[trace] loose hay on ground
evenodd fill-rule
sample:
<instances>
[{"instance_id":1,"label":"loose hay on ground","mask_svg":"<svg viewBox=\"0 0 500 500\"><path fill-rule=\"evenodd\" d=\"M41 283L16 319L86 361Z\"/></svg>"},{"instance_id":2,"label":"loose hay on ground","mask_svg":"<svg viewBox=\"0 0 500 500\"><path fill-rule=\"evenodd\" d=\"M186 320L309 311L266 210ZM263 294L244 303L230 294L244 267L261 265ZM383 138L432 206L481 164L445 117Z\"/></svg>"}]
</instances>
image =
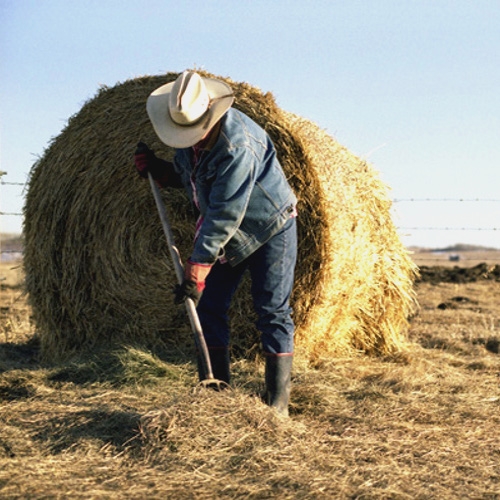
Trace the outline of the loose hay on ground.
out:
<instances>
[{"instance_id":1,"label":"loose hay on ground","mask_svg":"<svg viewBox=\"0 0 500 500\"><path fill-rule=\"evenodd\" d=\"M193 461L189 465L196 466L202 464L206 467L216 466L221 468L221 456L225 455L224 460L235 460L242 461L264 448L269 451L273 446L277 455L284 454L283 440L292 440L295 434L304 432L304 428L291 420L283 418L257 398L238 391L223 391L219 392L200 389L180 399L160 410L150 412L142 417L140 426L146 452L153 462L164 464L173 461L177 463L181 456L183 460Z\"/></svg>"},{"instance_id":2,"label":"loose hay on ground","mask_svg":"<svg viewBox=\"0 0 500 500\"><path fill-rule=\"evenodd\" d=\"M203 477L212 482L212 492L230 494L231 490L249 498L267 498L275 487L278 492L285 483L289 484L294 471L302 476L297 478L298 490L308 489L314 474L301 471L301 454L304 459L310 454L310 443L307 429L304 425L289 419L283 418L257 398L235 391L214 392L210 391L200 391L176 401L162 410L149 412L142 417L140 426L142 439L140 451L146 458L146 464L168 471L177 477L179 484L188 483L193 485L193 476L198 477L198 487L203 487ZM222 475L226 478L222 483L216 479Z\"/></svg>"},{"instance_id":3,"label":"loose hay on ground","mask_svg":"<svg viewBox=\"0 0 500 500\"><path fill-rule=\"evenodd\" d=\"M133 79L111 88L105 87L74 116L32 169L24 210L26 286L45 356L55 357L86 346L108 341L192 345L183 311L173 305L171 290L175 280L161 227L147 182L141 181L134 170L132 156L136 144L141 138L161 156L171 159L173 152L158 140L148 120L145 108L146 97L157 87L178 77L176 73ZM293 303L297 333L297 352L312 361L355 349L370 353L386 353L402 349L408 317L415 307L413 285L416 269L399 238L390 216L391 203L386 188L372 167L349 152L316 125L279 109L271 95L247 84L226 79L236 93L235 105L264 126L274 141L282 165L299 199L299 254ZM249 318L254 318L247 283L238 294L232 310L233 348L236 354L257 349L258 335ZM175 236L183 257L187 258L193 236L194 218L184 191L168 189L164 193Z\"/></svg>"}]
</instances>

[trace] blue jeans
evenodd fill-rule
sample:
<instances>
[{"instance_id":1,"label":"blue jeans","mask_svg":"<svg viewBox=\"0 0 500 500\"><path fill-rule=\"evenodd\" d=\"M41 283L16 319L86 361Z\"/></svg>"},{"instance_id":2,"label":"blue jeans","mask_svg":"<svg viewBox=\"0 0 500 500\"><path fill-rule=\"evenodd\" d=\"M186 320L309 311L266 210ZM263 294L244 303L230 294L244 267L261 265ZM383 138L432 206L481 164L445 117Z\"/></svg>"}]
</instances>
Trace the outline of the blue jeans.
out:
<instances>
[{"instance_id":1,"label":"blue jeans","mask_svg":"<svg viewBox=\"0 0 500 500\"><path fill-rule=\"evenodd\" d=\"M254 307L258 317L256 325L260 332L262 347L265 353L277 354L293 352L294 325L289 301L293 286L297 249L296 219L292 217L278 233L241 263L234 267L216 262L206 280L206 286L197 309L204 335L209 348L229 347L230 338L228 312L231 300L245 271L249 270L252 282L251 291Z\"/></svg>"}]
</instances>

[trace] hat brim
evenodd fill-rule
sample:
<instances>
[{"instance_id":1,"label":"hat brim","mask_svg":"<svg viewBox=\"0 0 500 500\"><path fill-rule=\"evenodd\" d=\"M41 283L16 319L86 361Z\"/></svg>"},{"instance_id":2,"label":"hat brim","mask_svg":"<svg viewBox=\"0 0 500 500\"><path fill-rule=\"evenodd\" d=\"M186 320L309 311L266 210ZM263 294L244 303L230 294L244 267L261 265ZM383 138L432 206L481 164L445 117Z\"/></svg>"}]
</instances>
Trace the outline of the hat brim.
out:
<instances>
[{"instance_id":1,"label":"hat brim","mask_svg":"<svg viewBox=\"0 0 500 500\"><path fill-rule=\"evenodd\" d=\"M211 101L211 105L205 115L198 121L194 124L189 126L183 126L176 123L172 120L169 111L169 101L172 88L175 82L168 83L160 87L151 93L147 101L147 112L154 129L159 138L168 146L179 149L193 146L203 138L206 133L210 130L232 105L234 101L234 97L230 86L222 81L210 78L203 78Z\"/></svg>"}]
</instances>

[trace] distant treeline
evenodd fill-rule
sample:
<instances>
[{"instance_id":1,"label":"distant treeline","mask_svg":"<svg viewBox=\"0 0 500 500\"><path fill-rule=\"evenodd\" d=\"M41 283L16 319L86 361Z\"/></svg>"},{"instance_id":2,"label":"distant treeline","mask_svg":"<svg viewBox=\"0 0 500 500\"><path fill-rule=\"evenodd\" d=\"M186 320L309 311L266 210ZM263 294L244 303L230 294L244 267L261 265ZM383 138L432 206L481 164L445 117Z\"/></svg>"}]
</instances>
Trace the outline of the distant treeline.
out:
<instances>
[{"instance_id":1,"label":"distant treeline","mask_svg":"<svg viewBox=\"0 0 500 500\"><path fill-rule=\"evenodd\" d=\"M466 244L459 243L453 245L441 248L430 248L414 247L410 247L410 250L414 251L423 252L456 252L454 253L463 252L467 252L490 251L500 251L500 249L491 247L487 247L478 245Z\"/></svg>"}]
</instances>

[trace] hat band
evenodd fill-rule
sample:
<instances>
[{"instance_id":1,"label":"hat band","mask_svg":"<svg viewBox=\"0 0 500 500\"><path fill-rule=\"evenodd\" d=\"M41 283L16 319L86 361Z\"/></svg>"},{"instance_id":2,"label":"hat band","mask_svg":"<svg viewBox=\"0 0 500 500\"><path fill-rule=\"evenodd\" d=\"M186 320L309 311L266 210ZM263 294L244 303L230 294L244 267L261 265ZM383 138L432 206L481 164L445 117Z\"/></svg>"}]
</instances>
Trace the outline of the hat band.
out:
<instances>
[{"instance_id":1,"label":"hat band","mask_svg":"<svg viewBox=\"0 0 500 500\"><path fill-rule=\"evenodd\" d=\"M207 107L203 113L197 118L193 120L186 120L180 121L175 117L170 108L168 108L168 112L172 121L177 125L181 127L189 127L194 126L200 123L208 113L209 107ZM185 118L185 115L181 113L176 113L177 116Z\"/></svg>"},{"instance_id":2,"label":"hat band","mask_svg":"<svg viewBox=\"0 0 500 500\"><path fill-rule=\"evenodd\" d=\"M209 112L212 106L212 104L222 99L235 96L231 93L211 99L210 99L208 104L204 112L197 118L193 120L185 121L180 121L173 116L172 110L168 106L168 112L172 121L177 125L181 127L190 127L195 126L201 123ZM177 116L185 118L185 114L178 112ZM204 128L208 127L209 120L204 124Z\"/></svg>"}]
</instances>

